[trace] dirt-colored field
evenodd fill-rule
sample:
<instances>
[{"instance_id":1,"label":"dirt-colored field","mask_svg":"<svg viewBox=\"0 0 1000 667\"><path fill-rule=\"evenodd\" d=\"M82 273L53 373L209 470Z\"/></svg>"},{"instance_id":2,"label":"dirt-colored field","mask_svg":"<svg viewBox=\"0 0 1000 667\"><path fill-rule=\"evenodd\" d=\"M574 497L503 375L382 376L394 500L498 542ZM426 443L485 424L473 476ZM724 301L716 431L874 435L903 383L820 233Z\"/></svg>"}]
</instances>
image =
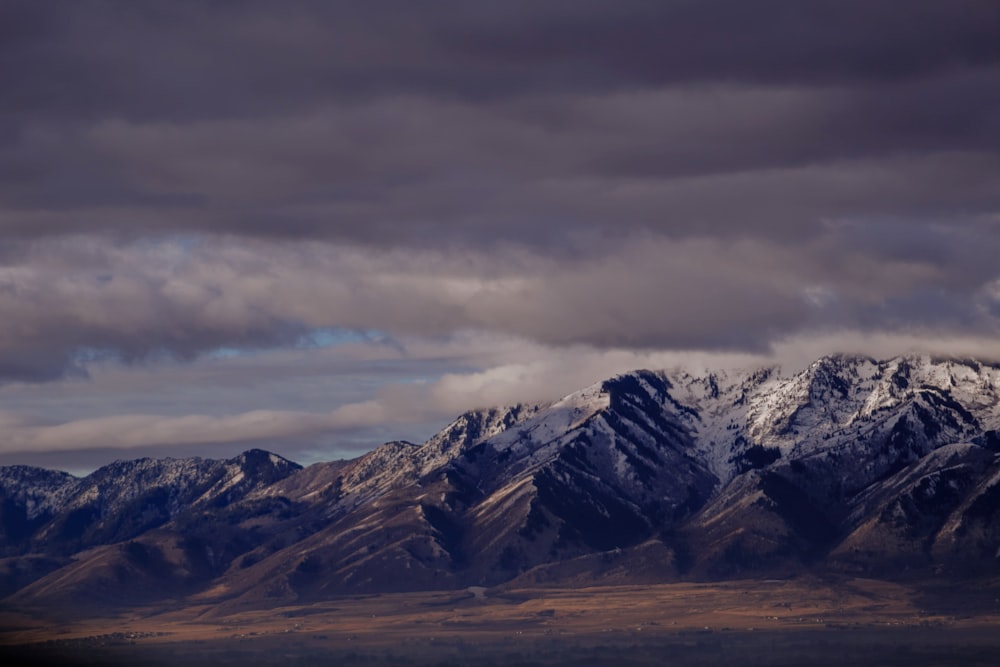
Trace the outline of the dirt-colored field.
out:
<instances>
[{"instance_id":1,"label":"dirt-colored field","mask_svg":"<svg viewBox=\"0 0 1000 667\"><path fill-rule=\"evenodd\" d=\"M116 616L58 617L8 612L0 616L0 641L25 655L71 657L82 665L112 662L199 665L294 663L299 664L464 664L474 654L480 662L544 664L654 664L668 653L679 664L736 659L738 664L782 664L793 657L827 665L823 660L878 658L878 664L895 664L885 653L909 660L900 664L997 664L1000 657L1000 604L983 598L974 610L962 610L960 593L929 605L926 593L901 585L869 580L800 580L565 589L475 590L347 597L309 605L245 611L222 616L211 606L186 606L173 609L137 609Z\"/></svg>"}]
</instances>

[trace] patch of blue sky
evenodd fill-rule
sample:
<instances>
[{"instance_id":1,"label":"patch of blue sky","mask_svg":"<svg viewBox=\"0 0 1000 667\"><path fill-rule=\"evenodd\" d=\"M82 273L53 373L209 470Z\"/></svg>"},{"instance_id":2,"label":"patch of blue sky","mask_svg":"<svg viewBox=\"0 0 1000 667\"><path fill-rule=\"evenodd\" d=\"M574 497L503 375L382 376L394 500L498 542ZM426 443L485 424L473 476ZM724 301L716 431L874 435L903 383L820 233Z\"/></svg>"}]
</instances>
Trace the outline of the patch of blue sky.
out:
<instances>
[{"instance_id":1,"label":"patch of blue sky","mask_svg":"<svg viewBox=\"0 0 1000 667\"><path fill-rule=\"evenodd\" d=\"M148 259L157 270L174 272L178 275L184 275L188 269L189 262L194 261L202 251L209 239L204 233L164 233L141 238L131 241L130 248Z\"/></svg>"},{"instance_id":2,"label":"patch of blue sky","mask_svg":"<svg viewBox=\"0 0 1000 667\"><path fill-rule=\"evenodd\" d=\"M244 356L248 351L244 349L235 347L224 346L215 349L207 353L205 356L210 359L229 359Z\"/></svg>"},{"instance_id":3,"label":"patch of blue sky","mask_svg":"<svg viewBox=\"0 0 1000 667\"><path fill-rule=\"evenodd\" d=\"M350 343L384 343L391 339L386 332L373 329L363 330L336 328L320 328L301 336L296 347L305 348L327 348Z\"/></svg>"},{"instance_id":4,"label":"patch of blue sky","mask_svg":"<svg viewBox=\"0 0 1000 667\"><path fill-rule=\"evenodd\" d=\"M322 328L312 330L298 338L290 347L298 349L325 349L352 343L366 343L399 346L388 334L382 331L372 329L368 330L360 330L337 328ZM211 359L229 359L250 356L261 352L259 347L244 347L225 345L205 353L205 357Z\"/></svg>"},{"instance_id":5,"label":"patch of blue sky","mask_svg":"<svg viewBox=\"0 0 1000 667\"><path fill-rule=\"evenodd\" d=\"M140 250L153 250L166 247L174 247L181 250L185 253L189 253L202 245L205 239L204 234L194 233L172 233L156 234L139 238L132 241L131 246Z\"/></svg>"}]
</instances>

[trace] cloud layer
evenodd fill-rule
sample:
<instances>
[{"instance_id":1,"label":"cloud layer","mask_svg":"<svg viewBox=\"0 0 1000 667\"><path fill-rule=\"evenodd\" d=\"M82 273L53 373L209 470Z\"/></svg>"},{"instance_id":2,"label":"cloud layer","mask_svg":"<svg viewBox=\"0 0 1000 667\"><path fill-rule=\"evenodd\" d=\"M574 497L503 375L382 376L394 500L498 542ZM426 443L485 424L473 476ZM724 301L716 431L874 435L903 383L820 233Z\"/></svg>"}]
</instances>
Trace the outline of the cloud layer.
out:
<instances>
[{"instance_id":1,"label":"cloud layer","mask_svg":"<svg viewBox=\"0 0 1000 667\"><path fill-rule=\"evenodd\" d=\"M986 0L891 2L711 1L699 3L603 2L562 3L402 2L344 3L314 2L225 4L183 1L156 7L125 2L4 3L2 59L5 75L0 167L0 227L8 236L112 231L135 234L185 231L344 239L378 245L488 243L503 239L553 248L637 230L673 236L810 237L825 220L996 221L1000 136L1000 9Z\"/></svg>"},{"instance_id":2,"label":"cloud layer","mask_svg":"<svg viewBox=\"0 0 1000 667\"><path fill-rule=\"evenodd\" d=\"M647 236L609 243L615 250L580 258L554 257L517 247L489 251L412 249L380 251L315 241L306 243L220 240L142 242L118 246L79 237L33 245L0 268L0 316L7 324L0 333L0 369L9 378L44 380L84 369L87 360L109 357L131 362L165 356L190 360L223 348L252 349L307 344L318 330L376 330L391 336L447 337L462 331L493 332L553 346L581 344L610 349L664 349L766 352L783 339L837 329L935 336L990 335L1000 325L1000 287L995 275L996 245L973 233L890 226L832 228L809 243L790 244L760 240L667 239Z\"/></svg>"},{"instance_id":3,"label":"cloud layer","mask_svg":"<svg viewBox=\"0 0 1000 667\"><path fill-rule=\"evenodd\" d=\"M6 451L209 442L254 440L252 433L310 440L318 433L424 420L462 404L420 396L450 382L502 382L517 364L476 354L463 369L463 336L515 341L520 354L557 359L568 350L588 350L586 368L608 370L601 354L639 362L646 355L701 352L769 355L878 341L990 352L1000 319L1000 6L989 0L872 0L648 2L400 2L94 2L9 0L0 10L0 379L11 405ZM171 413L111 398L85 416L66 409L36 425L28 398L46 402L29 383L48 382L52 395L110 363L182 382L173 364L208 370L218 355L293 351L287 376L326 339L349 333L392 341L404 355L431 341L440 346L438 364L419 362L421 385L365 367L367 393L298 411L272 386L252 401L219 398L206 410Z\"/></svg>"}]
</instances>

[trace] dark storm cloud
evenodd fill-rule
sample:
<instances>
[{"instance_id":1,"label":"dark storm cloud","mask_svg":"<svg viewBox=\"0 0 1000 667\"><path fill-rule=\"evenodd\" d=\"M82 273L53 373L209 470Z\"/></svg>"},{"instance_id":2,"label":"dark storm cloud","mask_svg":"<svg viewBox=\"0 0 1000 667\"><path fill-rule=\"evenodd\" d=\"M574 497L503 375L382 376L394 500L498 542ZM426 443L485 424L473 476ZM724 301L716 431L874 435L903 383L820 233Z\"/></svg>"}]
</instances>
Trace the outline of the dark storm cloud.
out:
<instances>
[{"instance_id":1,"label":"dark storm cloud","mask_svg":"<svg viewBox=\"0 0 1000 667\"><path fill-rule=\"evenodd\" d=\"M380 244L511 239L534 244L561 237L565 231L650 229L675 234L729 234L749 227L764 235L814 233L821 219L882 216L957 217L957 222L996 211L1000 202L996 125L1000 107L992 92L951 97L963 111L934 111L938 94L928 88L893 116L884 92L865 102L846 92L724 91L660 91L588 98L545 97L488 107L423 98L395 97L355 105L324 107L291 117L185 123L132 123L111 118L75 131L33 128L0 156L0 170L17 176L0 183L7 205L0 213L0 224L11 233L26 235L77 230L194 230L292 236L333 236ZM1000 78L973 88L974 92L1000 90ZM934 125L935 115L951 120L950 126Z\"/></svg>"},{"instance_id":2,"label":"dark storm cloud","mask_svg":"<svg viewBox=\"0 0 1000 667\"><path fill-rule=\"evenodd\" d=\"M1000 8L993 2L924 2L891 2L655 2L505 3L470 2L270 3L7 2L3 8L0 180L2 230L21 235L101 229L135 231L194 230L340 237L379 243L513 239L532 244L560 237L565 230L649 228L676 233L725 233L749 223L774 233L813 232L819 217L906 214L928 210L927 184L915 180L880 199L872 193L790 188L787 205L764 207L726 174L861 161L858 174L871 162L903 155L915 162L941 152L995 155L1000 141ZM932 213L974 215L997 207L995 190L969 193L957 183L933 189ZM557 231L538 236L540 222Z\"/></svg>"},{"instance_id":3,"label":"dark storm cloud","mask_svg":"<svg viewBox=\"0 0 1000 667\"><path fill-rule=\"evenodd\" d=\"M1000 51L995 38L1000 25L1000 11L991 0L913 0L903 8L891 0L838 0L738 2L734 0L581 2L472 2L464 1L284 2L94 2L10 0L3 7L4 68L11 74L7 107L74 117L90 113L189 120L217 115L253 114L297 107L323 97L403 91L485 98L542 90L590 90L711 81L798 84L880 81L917 77L946 68L996 64Z\"/></svg>"}]
</instances>

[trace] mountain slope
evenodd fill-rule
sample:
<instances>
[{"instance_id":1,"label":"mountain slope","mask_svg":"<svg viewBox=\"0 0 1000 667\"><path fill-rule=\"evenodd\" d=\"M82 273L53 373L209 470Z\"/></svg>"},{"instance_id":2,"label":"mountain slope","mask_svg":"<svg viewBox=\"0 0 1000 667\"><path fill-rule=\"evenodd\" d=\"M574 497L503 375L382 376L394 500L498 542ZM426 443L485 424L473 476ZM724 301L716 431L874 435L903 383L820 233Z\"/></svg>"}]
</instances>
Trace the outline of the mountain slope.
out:
<instances>
[{"instance_id":1,"label":"mountain slope","mask_svg":"<svg viewBox=\"0 0 1000 667\"><path fill-rule=\"evenodd\" d=\"M20 589L10 600L20 604L54 602L85 593L110 601L127 599L131 581L143 581L144 599L182 595L219 606L262 605L355 592L424 589L607 577L609 581L770 576L816 568L888 576L940 573L995 573L1000 545L1000 367L976 361L911 356L879 361L862 357L830 356L793 375L769 368L704 373L636 371L590 386L551 404L513 406L466 413L424 444L390 442L357 459L302 467L257 449L229 461L180 460L116 462L81 480L57 473L20 467L0 469L0 493L8 590Z\"/></svg>"}]
</instances>

